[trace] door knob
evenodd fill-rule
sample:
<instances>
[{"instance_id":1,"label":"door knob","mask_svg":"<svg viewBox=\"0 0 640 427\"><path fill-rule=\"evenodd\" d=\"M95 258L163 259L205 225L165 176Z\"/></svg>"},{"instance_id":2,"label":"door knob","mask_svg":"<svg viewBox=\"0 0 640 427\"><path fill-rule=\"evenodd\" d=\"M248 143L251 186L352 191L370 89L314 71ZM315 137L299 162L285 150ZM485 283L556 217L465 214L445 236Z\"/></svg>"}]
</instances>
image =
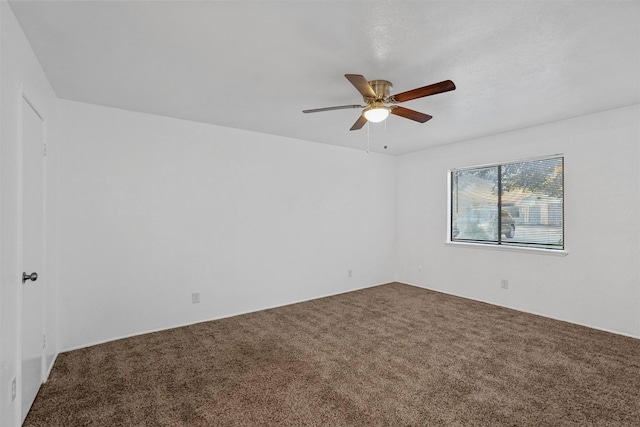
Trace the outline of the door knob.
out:
<instances>
[{"instance_id":1,"label":"door knob","mask_svg":"<svg viewBox=\"0 0 640 427\"><path fill-rule=\"evenodd\" d=\"M22 283L24 284L27 280L36 281L38 277L38 274L35 272L31 273L30 275L25 272L23 272Z\"/></svg>"}]
</instances>

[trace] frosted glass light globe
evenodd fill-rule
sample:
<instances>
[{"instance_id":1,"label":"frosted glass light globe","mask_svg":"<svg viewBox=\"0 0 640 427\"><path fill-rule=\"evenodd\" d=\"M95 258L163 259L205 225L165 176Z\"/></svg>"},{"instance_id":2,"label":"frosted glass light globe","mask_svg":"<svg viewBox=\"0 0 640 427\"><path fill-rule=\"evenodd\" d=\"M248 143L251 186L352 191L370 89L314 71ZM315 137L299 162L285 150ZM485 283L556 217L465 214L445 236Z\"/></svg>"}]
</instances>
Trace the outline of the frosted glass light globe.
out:
<instances>
[{"instance_id":1,"label":"frosted glass light globe","mask_svg":"<svg viewBox=\"0 0 640 427\"><path fill-rule=\"evenodd\" d=\"M386 107L379 107L368 109L364 111L364 117L370 122L376 123L385 120L389 115L389 109Z\"/></svg>"}]
</instances>

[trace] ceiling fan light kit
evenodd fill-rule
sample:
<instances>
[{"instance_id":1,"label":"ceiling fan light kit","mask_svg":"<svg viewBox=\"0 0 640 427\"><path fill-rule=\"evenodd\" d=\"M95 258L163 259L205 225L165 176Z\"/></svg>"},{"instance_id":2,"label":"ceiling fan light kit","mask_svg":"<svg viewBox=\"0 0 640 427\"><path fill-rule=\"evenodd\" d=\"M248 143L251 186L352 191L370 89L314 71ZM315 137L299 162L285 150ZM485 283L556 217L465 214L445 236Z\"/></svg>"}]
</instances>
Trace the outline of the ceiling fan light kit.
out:
<instances>
[{"instance_id":1,"label":"ceiling fan light kit","mask_svg":"<svg viewBox=\"0 0 640 427\"><path fill-rule=\"evenodd\" d=\"M364 117L370 122L376 123L384 121L388 117L390 113L390 108L385 106L380 103L380 105L366 107L363 112Z\"/></svg>"},{"instance_id":2,"label":"ceiling fan light kit","mask_svg":"<svg viewBox=\"0 0 640 427\"><path fill-rule=\"evenodd\" d=\"M368 81L364 76L356 74L346 74L345 76L361 94L366 105L349 105L303 110L303 113L311 113L352 108L364 108L362 114L349 130L359 130L368 122L382 122L391 114L406 118L420 123L424 123L432 118L430 115L395 105L388 106L384 104L396 104L415 99L449 91L456 89L455 84L449 80L418 88L395 95L390 94L392 87L391 82L384 80L376 80Z\"/></svg>"}]
</instances>

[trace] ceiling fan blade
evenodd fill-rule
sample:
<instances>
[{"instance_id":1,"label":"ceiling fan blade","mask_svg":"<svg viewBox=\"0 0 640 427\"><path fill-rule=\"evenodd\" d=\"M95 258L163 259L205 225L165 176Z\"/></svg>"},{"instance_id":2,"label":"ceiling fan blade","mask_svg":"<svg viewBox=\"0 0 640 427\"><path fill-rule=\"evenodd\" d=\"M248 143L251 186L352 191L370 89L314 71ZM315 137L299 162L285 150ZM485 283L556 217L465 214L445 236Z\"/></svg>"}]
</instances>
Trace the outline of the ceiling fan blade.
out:
<instances>
[{"instance_id":1,"label":"ceiling fan blade","mask_svg":"<svg viewBox=\"0 0 640 427\"><path fill-rule=\"evenodd\" d=\"M360 116L356 122L354 123L350 129L351 131L360 129L366 124L368 120L362 115L360 115Z\"/></svg>"},{"instance_id":2,"label":"ceiling fan blade","mask_svg":"<svg viewBox=\"0 0 640 427\"><path fill-rule=\"evenodd\" d=\"M312 113L326 111L336 110L343 109L364 108L364 106L358 105L345 105L343 106L338 106L321 108L313 109L303 110L303 113Z\"/></svg>"},{"instance_id":3,"label":"ceiling fan blade","mask_svg":"<svg viewBox=\"0 0 640 427\"><path fill-rule=\"evenodd\" d=\"M448 80L422 87L397 94L392 97L394 102L403 102L418 98L424 97L449 91L456 89L455 84L451 80Z\"/></svg>"},{"instance_id":4,"label":"ceiling fan blade","mask_svg":"<svg viewBox=\"0 0 640 427\"><path fill-rule=\"evenodd\" d=\"M402 117L422 123L424 123L432 118L432 116L413 110L398 106L393 106L391 109L391 114L397 115Z\"/></svg>"},{"instance_id":5,"label":"ceiling fan blade","mask_svg":"<svg viewBox=\"0 0 640 427\"><path fill-rule=\"evenodd\" d=\"M363 97L376 98L376 94L372 87L369 84L367 80L364 76L355 74L345 74L345 76L361 94Z\"/></svg>"}]
</instances>

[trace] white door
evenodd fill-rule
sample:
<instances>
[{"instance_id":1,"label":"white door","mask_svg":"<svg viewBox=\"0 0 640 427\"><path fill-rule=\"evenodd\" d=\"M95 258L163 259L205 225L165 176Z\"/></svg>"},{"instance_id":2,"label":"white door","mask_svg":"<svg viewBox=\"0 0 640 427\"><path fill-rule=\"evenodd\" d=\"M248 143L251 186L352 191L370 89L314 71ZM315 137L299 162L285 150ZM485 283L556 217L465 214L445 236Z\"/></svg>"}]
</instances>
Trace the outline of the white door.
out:
<instances>
[{"instance_id":1,"label":"white door","mask_svg":"<svg viewBox=\"0 0 640 427\"><path fill-rule=\"evenodd\" d=\"M22 178L23 184L22 197L23 238L22 263L24 273L22 288L21 333L21 402L22 420L23 422L43 381L43 345L44 283L47 278L42 276L44 265L44 128L42 119L27 101L23 98L22 107L22 117L23 171Z\"/></svg>"}]
</instances>

